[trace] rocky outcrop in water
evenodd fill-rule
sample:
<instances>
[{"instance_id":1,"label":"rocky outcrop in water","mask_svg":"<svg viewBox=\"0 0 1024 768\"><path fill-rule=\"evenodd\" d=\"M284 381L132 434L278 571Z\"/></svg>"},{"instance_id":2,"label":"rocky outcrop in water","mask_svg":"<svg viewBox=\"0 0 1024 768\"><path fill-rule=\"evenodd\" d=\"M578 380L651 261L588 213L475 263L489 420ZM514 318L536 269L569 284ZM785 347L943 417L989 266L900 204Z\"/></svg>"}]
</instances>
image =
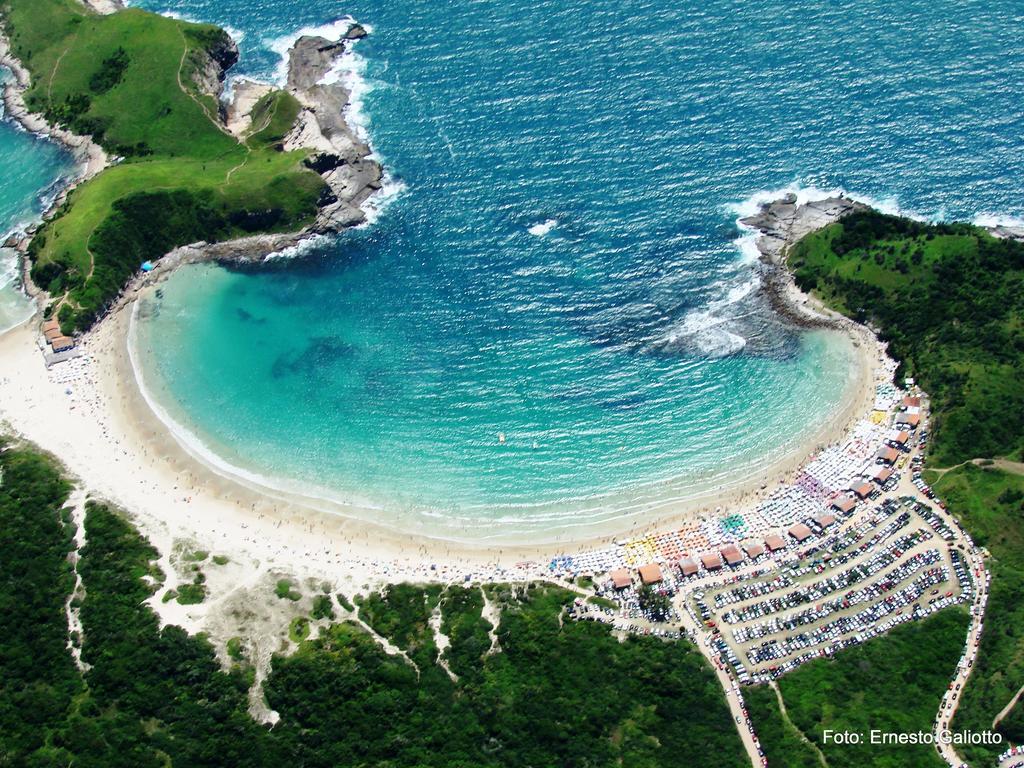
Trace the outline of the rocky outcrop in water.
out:
<instances>
[{"instance_id":1,"label":"rocky outcrop in water","mask_svg":"<svg viewBox=\"0 0 1024 768\"><path fill-rule=\"evenodd\" d=\"M764 204L756 215L742 219L740 223L747 227L758 230L760 235L756 242L763 261L772 264L780 264L784 259L787 249L808 234L824 227L855 211L869 209L862 203L840 196L799 204L796 195L788 194L778 200Z\"/></svg>"},{"instance_id":2,"label":"rocky outcrop in water","mask_svg":"<svg viewBox=\"0 0 1024 768\"><path fill-rule=\"evenodd\" d=\"M193 81L200 93L211 96L220 104L225 79L227 71L238 62L239 50L234 40L228 35L222 32L218 39L212 44L208 46L197 62L193 76ZM224 107L222 103L219 118L224 121Z\"/></svg>"},{"instance_id":3,"label":"rocky outcrop in water","mask_svg":"<svg viewBox=\"0 0 1024 768\"><path fill-rule=\"evenodd\" d=\"M762 262L762 290L775 312L792 324L803 327L822 327L835 328L848 327L852 321L826 308L801 291L796 285L785 263L787 250L806 235L827 226L856 211L869 209L863 203L841 196L800 204L795 194L788 194L778 200L763 204L757 214L740 220L741 225L759 231L756 243Z\"/></svg>"},{"instance_id":4,"label":"rocky outcrop in water","mask_svg":"<svg viewBox=\"0 0 1024 768\"><path fill-rule=\"evenodd\" d=\"M298 39L288 52L287 91L296 97L302 107L295 125L284 141L284 149L313 149L316 153L307 164L321 174L330 189L330 196L325 196L315 229L322 232L336 231L362 222L366 217L361 207L368 197L381 188L382 168L371 156L372 151L345 118L351 95L341 82L328 82L328 77L346 51L346 42L364 37L367 30L354 23L340 40L333 41L317 36L304 36Z\"/></svg>"}]
</instances>

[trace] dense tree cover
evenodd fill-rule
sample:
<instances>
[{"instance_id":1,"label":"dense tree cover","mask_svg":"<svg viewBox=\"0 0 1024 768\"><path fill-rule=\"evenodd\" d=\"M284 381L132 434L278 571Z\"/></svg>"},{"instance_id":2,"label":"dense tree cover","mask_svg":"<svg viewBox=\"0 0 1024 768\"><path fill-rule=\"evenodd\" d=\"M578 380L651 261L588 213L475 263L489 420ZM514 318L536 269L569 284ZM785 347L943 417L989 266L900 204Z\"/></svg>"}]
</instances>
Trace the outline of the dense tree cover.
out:
<instances>
[{"instance_id":1,"label":"dense tree cover","mask_svg":"<svg viewBox=\"0 0 1024 768\"><path fill-rule=\"evenodd\" d=\"M832 659L816 659L783 676L778 682L791 723L819 748L832 768L851 768L941 766L945 765L931 745L881 745L868 743L871 729L897 733L930 732L937 712L963 648L969 618L963 608L949 608L923 621L904 624L885 636L843 651ZM746 701L770 766L810 766L806 746L796 748L797 735L782 722L774 692L765 685L751 690ZM860 745L825 743L824 729L856 732L864 737Z\"/></svg>"},{"instance_id":2,"label":"dense tree cover","mask_svg":"<svg viewBox=\"0 0 1024 768\"><path fill-rule=\"evenodd\" d=\"M930 467L954 464L976 457L1021 457L1024 435L1024 243L995 239L979 228L966 224L929 225L871 212L854 214L796 244L789 260L800 286L814 291L834 308L873 323L908 373L915 376L932 398L933 433L927 461ZM968 464L929 478L939 494L974 537L990 550L991 591L979 653L952 726L980 731L990 729L995 717L1024 683L1024 640L1020 628L1024 619L1024 560L1021 555L1024 540L1024 477L1011 464L1008 471ZM1016 744L1024 740L1024 709L1018 703L997 728ZM962 750L973 765L989 765L999 748L970 745ZM906 672L922 669L908 658Z\"/></svg>"},{"instance_id":3,"label":"dense tree cover","mask_svg":"<svg viewBox=\"0 0 1024 768\"><path fill-rule=\"evenodd\" d=\"M52 462L41 455L13 447L0 453L0 765L16 764L29 758L43 765L54 752L53 735L62 727L83 684L66 648L68 628L64 612L64 602L74 583L66 558L71 546L71 532L60 512L70 489Z\"/></svg>"},{"instance_id":4,"label":"dense tree cover","mask_svg":"<svg viewBox=\"0 0 1024 768\"><path fill-rule=\"evenodd\" d=\"M74 584L66 559L72 534L61 509L69 489L52 463L28 449L0 453L0 544L0 622L0 765L154 768L161 766L445 766L677 766L713 757L717 766L744 766L745 757L716 677L692 645L636 637L620 643L603 624L565 620L565 608L576 595L551 586L489 587L491 598L503 606L498 652L490 654L479 588L397 585L363 600L359 615L409 656L389 655L364 628L351 621L331 625L289 657L278 657L265 687L267 700L282 718L272 729L257 724L246 711L251 674L235 641L232 656L238 663L231 672L221 671L209 642L173 626L163 627L146 603L163 576L153 564L157 554L122 515L103 503L88 501L79 571L84 581L82 658L88 670L79 673L68 650L64 600ZM437 606L451 643L449 661L464 674L455 682L439 666L430 618Z\"/></svg>"},{"instance_id":5,"label":"dense tree cover","mask_svg":"<svg viewBox=\"0 0 1024 768\"><path fill-rule=\"evenodd\" d=\"M448 588L445 592L441 602L442 614L441 631L449 638L450 645L445 652L445 658L454 674L464 677L479 675L482 670L483 657L491 649L491 637L489 633L493 628L490 622L483 617L484 597L481 587L463 587L455 585Z\"/></svg>"},{"instance_id":6,"label":"dense tree cover","mask_svg":"<svg viewBox=\"0 0 1024 768\"><path fill-rule=\"evenodd\" d=\"M104 310L143 261L155 259L177 246L198 240L219 241L251 233L295 230L312 221L325 186L321 178L303 164L308 152L283 153L278 144L299 110L294 98L280 91L269 95L262 105L258 133L241 142L218 124L218 101L196 84L209 77L210 60L230 66L236 57L225 32L216 27L181 21L131 8L106 16L93 13L76 0L0 0L0 17L15 54L27 68L33 81L26 95L27 107L76 132L88 135L122 161L73 191L52 220L46 222L31 242L32 276L38 284L63 301L60 319L64 330L86 329Z\"/></svg>"},{"instance_id":7,"label":"dense tree cover","mask_svg":"<svg viewBox=\"0 0 1024 768\"><path fill-rule=\"evenodd\" d=\"M443 587L437 584L424 587L406 584L388 586L380 593L373 593L361 601L358 614L377 632L388 638L398 647L405 651L414 662L422 668L433 666L439 652L429 624L431 615L438 603Z\"/></svg>"},{"instance_id":8,"label":"dense tree cover","mask_svg":"<svg viewBox=\"0 0 1024 768\"><path fill-rule=\"evenodd\" d=\"M954 728L981 731L990 729L995 717L1012 699L1024 682L1024 567L1024 476L994 468L969 464L947 473L934 486L972 533L978 543L991 553L987 565L992 574L992 582L979 653L953 722ZM1018 703L996 729L1014 744L1024 743L1024 709ZM963 748L963 753L975 766L989 765L1005 747L978 745Z\"/></svg>"},{"instance_id":9,"label":"dense tree cover","mask_svg":"<svg viewBox=\"0 0 1024 768\"><path fill-rule=\"evenodd\" d=\"M925 224L869 211L853 214L795 244L788 259L800 287L817 292L829 305L876 326L907 374L915 376L932 398L934 438L931 459L938 465L954 464L973 457L1021 454L1024 437L1024 243L992 237L982 229L966 224Z\"/></svg>"},{"instance_id":10,"label":"dense tree cover","mask_svg":"<svg viewBox=\"0 0 1024 768\"><path fill-rule=\"evenodd\" d=\"M456 657L479 665L479 671L452 682L434 662L421 667L401 657L382 654L371 638L350 623L336 625L287 659L278 659L266 689L269 704L283 716L274 733L294 729L297 759L302 765L473 766L647 766L688 764L713 754L716 765L744 765L745 759L715 676L691 645L636 637L621 643L601 624L563 620L564 608L575 596L555 587L533 586L515 594L506 588L494 594L504 607L498 634L502 652L478 657L486 652L474 631L450 635ZM399 591L392 587L376 606L377 625L396 646L403 643L423 662L437 649L426 637L423 606L433 605L435 589L404 585ZM469 590L456 592L455 599L469 606ZM472 643L473 651L460 650L463 635Z\"/></svg>"},{"instance_id":11,"label":"dense tree cover","mask_svg":"<svg viewBox=\"0 0 1024 768\"><path fill-rule=\"evenodd\" d=\"M820 768L820 760L813 748L795 726L784 717L778 704L775 691L769 685L760 685L744 690L745 703L755 723L759 741L770 761L771 766L783 766L787 768Z\"/></svg>"}]
</instances>

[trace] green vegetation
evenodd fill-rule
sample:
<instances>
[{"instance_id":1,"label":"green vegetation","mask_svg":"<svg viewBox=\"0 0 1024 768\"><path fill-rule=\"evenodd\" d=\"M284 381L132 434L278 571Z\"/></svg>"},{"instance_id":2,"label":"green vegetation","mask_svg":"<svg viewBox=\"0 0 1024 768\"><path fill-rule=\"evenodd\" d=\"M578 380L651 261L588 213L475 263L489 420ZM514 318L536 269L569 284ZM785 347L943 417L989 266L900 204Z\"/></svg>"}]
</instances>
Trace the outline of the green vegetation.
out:
<instances>
[{"instance_id":1,"label":"green vegetation","mask_svg":"<svg viewBox=\"0 0 1024 768\"><path fill-rule=\"evenodd\" d=\"M943 766L943 762L931 745L881 745L868 743L871 729L898 733L929 732L962 650L969 617L961 608L949 608L921 622L906 623L885 636L843 651L832 659L814 660L783 676L778 682L791 725L783 720L774 692L767 686L752 688L747 696L747 704L770 765L805 768L819 763L813 749L799 738L801 733L823 753L829 767L840 768ZM863 743L856 745L825 743L824 729L862 733Z\"/></svg>"},{"instance_id":2,"label":"green vegetation","mask_svg":"<svg viewBox=\"0 0 1024 768\"><path fill-rule=\"evenodd\" d=\"M0 456L0 617L0 763L31 755L42 764L60 751L53 743L84 686L66 649L67 628L63 602L75 584L65 557L71 548L72 531L61 521L60 510L70 491L53 462L40 455L18 448L7 448Z\"/></svg>"},{"instance_id":3,"label":"green vegetation","mask_svg":"<svg viewBox=\"0 0 1024 768\"><path fill-rule=\"evenodd\" d=\"M13 765L136 768L239 766L411 766L449 768L676 766L701 762L711 753L720 767L744 766L745 757L715 675L691 645L635 637L620 643L603 624L559 620L574 594L554 587L491 588L490 596L501 603L500 653L480 657L479 590L453 588L444 596L455 659L474 664L474 671L454 683L435 662L424 621L440 598L439 589L402 585L363 602L365 611L394 644L406 647L416 663L387 654L363 628L349 621L327 627L316 640L304 640L293 657L277 657L265 688L268 704L282 716L272 730L259 725L247 713L251 673L242 663L222 672L208 641L170 625L164 629L145 602L152 594L157 553L120 513L101 503L87 503L85 523L88 542L78 566L87 590L80 609L84 627L83 660L92 667L82 676L65 646L68 631L62 605L74 584L65 557L72 541L61 510L69 489L54 464L31 450L10 449L0 454L0 576L0 763ZM231 638L226 649L233 660L243 661L242 638Z\"/></svg>"},{"instance_id":4,"label":"green vegetation","mask_svg":"<svg viewBox=\"0 0 1024 768\"><path fill-rule=\"evenodd\" d=\"M293 601L297 601L301 599L301 593L294 589L294 584L292 580L288 579L281 579L277 581L275 588L275 595L281 599L287 599Z\"/></svg>"},{"instance_id":5,"label":"green vegetation","mask_svg":"<svg viewBox=\"0 0 1024 768\"><path fill-rule=\"evenodd\" d=\"M335 617L332 600L329 595L319 595L314 598L310 616L315 620L328 619L333 620Z\"/></svg>"},{"instance_id":6,"label":"green vegetation","mask_svg":"<svg viewBox=\"0 0 1024 768\"><path fill-rule=\"evenodd\" d=\"M236 58L225 32L213 26L188 23L131 8L105 17L92 13L74 0L0 0L4 26L16 55L32 75L32 86L25 96L29 108L78 133L88 134L121 162L74 190L55 217L43 226L30 243L33 279L57 299L56 313L66 331L89 328L144 260L154 260L175 247L200 240L219 241L254 233L296 230L312 221L325 184L301 162L307 154L279 152L276 146L298 108L292 97L279 92L269 95L261 108L261 129L243 144L219 125L216 99L198 85Z\"/></svg>"},{"instance_id":7,"label":"green vegetation","mask_svg":"<svg viewBox=\"0 0 1024 768\"><path fill-rule=\"evenodd\" d=\"M224 555L215 555L212 559L213 563L219 566L226 565L230 561L228 556Z\"/></svg>"},{"instance_id":8,"label":"green vegetation","mask_svg":"<svg viewBox=\"0 0 1024 768\"><path fill-rule=\"evenodd\" d=\"M799 283L845 314L870 321L891 344L891 351L931 396L933 430L928 459L930 482L978 543L989 548L992 580L985 627L977 659L958 708L952 727L986 731L1024 682L1024 636L1019 629L1023 622L1024 564L1021 553L1024 542L1024 481L1017 463L1000 466L999 457L1020 461L1024 444L1024 243L992 238L985 230L966 224L928 225L871 212L855 214L799 242L788 257ZM998 730L1016 743L1024 742L1024 710L1018 703L999 724ZM962 751L975 766L988 765L1001 749L974 745ZM980 466L968 463L943 473L934 468L955 465L980 457ZM905 675L925 668L908 660Z\"/></svg>"},{"instance_id":9,"label":"green vegetation","mask_svg":"<svg viewBox=\"0 0 1024 768\"><path fill-rule=\"evenodd\" d=\"M445 658L452 672L464 680L468 676L478 674L482 671L484 655L490 650L491 645L490 632L493 628L490 622L482 617L484 603L482 591L476 587L451 586L445 592L441 601L442 619L440 629L449 639L450 645L445 652Z\"/></svg>"},{"instance_id":10,"label":"green vegetation","mask_svg":"<svg viewBox=\"0 0 1024 768\"><path fill-rule=\"evenodd\" d=\"M662 621L667 620L671 613L672 608L670 599L667 595L659 593L650 585L645 585L640 588L637 595L639 604L644 611L648 613L657 620Z\"/></svg>"},{"instance_id":11,"label":"green vegetation","mask_svg":"<svg viewBox=\"0 0 1024 768\"><path fill-rule=\"evenodd\" d=\"M347 611L351 612L356 609L343 593L337 593L336 597L340 606Z\"/></svg>"},{"instance_id":12,"label":"green vegetation","mask_svg":"<svg viewBox=\"0 0 1024 768\"><path fill-rule=\"evenodd\" d=\"M775 691L767 684L744 689L744 698L749 712L754 721L761 746L769 760L769 765L787 768L820 768L821 762L813 747L791 722L784 718L778 704Z\"/></svg>"},{"instance_id":13,"label":"green vegetation","mask_svg":"<svg viewBox=\"0 0 1024 768\"><path fill-rule=\"evenodd\" d=\"M294 124L302 106L295 97L285 91L273 91L260 99L252 109L252 128L248 140L249 146L278 146Z\"/></svg>"},{"instance_id":14,"label":"green vegetation","mask_svg":"<svg viewBox=\"0 0 1024 768\"><path fill-rule=\"evenodd\" d=\"M993 576L979 653L953 722L954 729L989 730L995 717L1012 699L1024 682L1024 567L1024 476L989 467L983 468L968 464L945 474L933 485L970 531L978 544L987 548L992 555L986 563ZM1014 744L1024 743L1024 712L1018 703L996 729ZM1005 747L979 745L962 748L963 755L976 765L989 765Z\"/></svg>"},{"instance_id":15,"label":"green vegetation","mask_svg":"<svg viewBox=\"0 0 1024 768\"><path fill-rule=\"evenodd\" d=\"M206 595L206 588L204 582L197 581L190 584L186 584L179 587L177 591L177 601L183 605L190 605L202 603L205 599Z\"/></svg>"},{"instance_id":16,"label":"green vegetation","mask_svg":"<svg viewBox=\"0 0 1024 768\"><path fill-rule=\"evenodd\" d=\"M737 766L747 764L715 677L698 653L686 643L663 643L651 638L631 638L620 644L602 624L558 620L575 595L559 588L536 586L516 595L504 588L498 598L504 606L498 635L503 651L485 657L478 671L453 683L435 663L415 667L400 657L383 655L368 636L350 623L335 625L287 659L279 659L267 687L267 702L280 713L295 713L294 725L308 734L345 733L344 740L303 740L294 759L302 765L531 766L647 766L692 764L714 753L716 765ZM437 599L437 588L402 585L364 602L391 642L411 648L410 656L426 662L430 656L424 623ZM462 613L473 615L471 589L452 593L452 602L468 609L452 619L462 624ZM471 658L460 650L453 658ZM474 644L475 631L465 635Z\"/></svg>"},{"instance_id":17,"label":"green vegetation","mask_svg":"<svg viewBox=\"0 0 1024 768\"><path fill-rule=\"evenodd\" d=\"M876 326L907 374L915 377L931 398L933 412L931 462L941 467L974 458L1019 454L1024 446L1024 243L994 238L980 228L965 224L928 225L871 211L852 214L838 223L806 237L794 246L788 260L801 287L812 290L834 308Z\"/></svg>"},{"instance_id":18,"label":"green vegetation","mask_svg":"<svg viewBox=\"0 0 1024 768\"><path fill-rule=\"evenodd\" d=\"M438 651L429 622L431 614L438 603L442 588L439 584L423 587L407 584L388 586L380 593L371 594L360 605L359 614L374 631L389 639L400 648L421 668L434 666Z\"/></svg>"},{"instance_id":19,"label":"green vegetation","mask_svg":"<svg viewBox=\"0 0 1024 768\"><path fill-rule=\"evenodd\" d=\"M244 655L242 641L241 637L231 637L226 644L226 649L229 657L235 661L240 662L244 660Z\"/></svg>"},{"instance_id":20,"label":"green vegetation","mask_svg":"<svg viewBox=\"0 0 1024 768\"><path fill-rule=\"evenodd\" d=\"M289 639L296 643L300 643L308 637L310 633L310 628L309 619L305 617L296 617L290 622L288 632Z\"/></svg>"}]
</instances>

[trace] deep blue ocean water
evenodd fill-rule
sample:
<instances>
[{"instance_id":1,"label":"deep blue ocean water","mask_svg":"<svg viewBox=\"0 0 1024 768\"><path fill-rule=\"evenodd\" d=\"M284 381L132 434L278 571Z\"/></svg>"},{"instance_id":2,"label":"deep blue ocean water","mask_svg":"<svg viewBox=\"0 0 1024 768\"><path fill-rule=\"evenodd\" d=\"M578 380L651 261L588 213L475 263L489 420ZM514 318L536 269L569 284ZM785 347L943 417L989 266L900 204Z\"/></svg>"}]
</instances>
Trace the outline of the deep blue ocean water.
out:
<instances>
[{"instance_id":1,"label":"deep blue ocean water","mask_svg":"<svg viewBox=\"0 0 1024 768\"><path fill-rule=\"evenodd\" d=\"M272 268L240 272L205 266L180 271L142 311L137 346L147 385L164 408L227 461L291 487L382 508L377 518L445 535L483 537L521 530L581 525L649 508L653 498L686 496L694 487L726 483L793 446L834 412L850 380L850 349L832 335L796 333L773 321L757 292L749 259L736 245L736 205L787 186L843 189L925 217L1021 216L1024 52L1016 39L1024 9L1012 2L667 2L484 1L458 4L263 0L139 0L135 5L226 25L242 36L238 74L272 78L291 35L349 14L373 29L356 47L361 119L400 191L371 226Z\"/></svg>"}]
</instances>

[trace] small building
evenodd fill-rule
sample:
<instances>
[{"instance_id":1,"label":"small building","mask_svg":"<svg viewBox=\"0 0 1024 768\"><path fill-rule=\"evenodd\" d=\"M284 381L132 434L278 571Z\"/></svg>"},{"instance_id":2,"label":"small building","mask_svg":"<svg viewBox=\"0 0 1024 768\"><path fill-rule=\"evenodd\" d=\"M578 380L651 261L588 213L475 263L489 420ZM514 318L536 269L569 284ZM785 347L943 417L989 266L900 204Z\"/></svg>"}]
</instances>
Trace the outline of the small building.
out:
<instances>
[{"instance_id":1,"label":"small building","mask_svg":"<svg viewBox=\"0 0 1024 768\"><path fill-rule=\"evenodd\" d=\"M872 486L867 481L862 481L855 484L850 490L861 500L868 498L872 491Z\"/></svg>"},{"instance_id":2,"label":"small building","mask_svg":"<svg viewBox=\"0 0 1024 768\"><path fill-rule=\"evenodd\" d=\"M51 343L55 339L63 336L64 335L60 328L58 328L45 330L43 334L45 340L47 344Z\"/></svg>"},{"instance_id":3,"label":"small building","mask_svg":"<svg viewBox=\"0 0 1024 768\"><path fill-rule=\"evenodd\" d=\"M831 506L843 515L848 514L853 511L856 506L856 499L849 495L844 495L834 500ZM868 486L868 490L870 491L870 486Z\"/></svg>"},{"instance_id":4,"label":"small building","mask_svg":"<svg viewBox=\"0 0 1024 768\"><path fill-rule=\"evenodd\" d=\"M916 428L920 422L920 413L902 412L896 415L896 423L902 425L912 428Z\"/></svg>"},{"instance_id":5,"label":"small building","mask_svg":"<svg viewBox=\"0 0 1024 768\"><path fill-rule=\"evenodd\" d=\"M886 464L891 464L895 463L900 453L894 448L886 446L880 449L876 454L876 459Z\"/></svg>"},{"instance_id":6,"label":"small building","mask_svg":"<svg viewBox=\"0 0 1024 768\"><path fill-rule=\"evenodd\" d=\"M623 589L630 586L632 582L631 574L629 570L624 568L621 568L610 571L609 576L613 586L616 589Z\"/></svg>"},{"instance_id":7,"label":"small building","mask_svg":"<svg viewBox=\"0 0 1024 768\"><path fill-rule=\"evenodd\" d=\"M678 566L683 576L686 577L692 576L698 572L699 568L696 561L692 557L684 556L678 562Z\"/></svg>"},{"instance_id":8,"label":"small building","mask_svg":"<svg viewBox=\"0 0 1024 768\"><path fill-rule=\"evenodd\" d=\"M765 550L763 545L754 541L750 541L743 544L742 547L748 558L754 559L764 553Z\"/></svg>"},{"instance_id":9,"label":"small building","mask_svg":"<svg viewBox=\"0 0 1024 768\"><path fill-rule=\"evenodd\" d=\"M706 570L710 571L719 570L722 566L722 560L719 554L715 553L707 553L709 554L702 555L700 559L702 564Z\"/></svg>"},{"instance_id":10,"label":"small building","mask_svg":"<svg viewBox=\"0 0 1024 768\"><path fill-rule=\"evenodd\" d=\"M916 408L920 407L921 403L921 398L918 396L905 396L902 400L902 406L904 409L911 408Z\"/></svg>"},{"instance_id":11,"label":"small building","mask_svg":"<svg viewBox=\"0 0 1024 768\"><path fill-rule=\"evenodd\" d=\"M785 548L786 544L783 538L775 533L766 537L765 543L769 551L774 552Z\"/></svg>"},{"instance_id":12,"label":"small building","mask_svg":"<svg viewBox=\"0 0 1024 768\"><path fill-rule=\"evenodd\" d=\"M805 523L797 523L790 527L787 533L799 543L804 541L812 535L811 529Z\"/></svg>"},{"instance_id":13,"label":"small building","mask_svg":"<svg viewBox=\"0 0 1024 768\"><path fill-rule=\"evenodd\" d=\"M44 334L50 331L56 330L59 331L60 327L58 320L54 318L50 318L43 323L41 329Z\"/></svg>"},{"instance_id":14,"label":"small building","mask_svg":"<svg viewBox=\"0 0 1024 768\"><path fill-rule=\"evenodd\" d=\"M887 467L881 467L872 475L872 479L880 485L884 485L890 478L893 474L891 469Z\"/></svg>"},{"instance_id":15,"label":"small building","mask_svg":"<svg viewBox=\"0 0 1024 768\"><path fill-rule=\"evenodd\" d=\"M642 566L638 569L639 575L642 583L646 585L651 585L660 583L663 579L662 571L659 565L653 563Z\"/></svg>"},{"instance_id":16,"label":"small building","mask_svg":"<svg viewBox=\"0 0 1024 768\"><path fill-rule=\"evenodd\" d=\"M815 522L822 528L827 528L836 523L836 517L829 513L825 513L815 518Z\"/></svg>"},{"instance_id":17,"label":"small building","mask_svg":"<svg viewBox=\"0 0 1024 768\"><path fill-rule=\"evenodd\" d=\"M50 341L52 348L55 353L72 349L75 345L73 339L65 336L58 336Z\"/></svg>"},{"instance_id":18,"label":"small building","mask_svg":"<svg viewBox=\"0 0 1024 768\"><path fill-rule=\"evenodd\" d=\"M888 444L904 447L909 440L910 435L908 431L904 430L893 430L887 438Z\"/></svg>"},{"instance_id":19,"label":"small building","mask_svg":"<svg viewBox=\"0 0 1024 768\"><path fill-rule=\"evenodd\" d=\"M738 564L743 560L743 556L738 547L734 544L730 544L720 549L720 553L722 557L728 565L733 566Z\"/></svg>"}]
</instances>

